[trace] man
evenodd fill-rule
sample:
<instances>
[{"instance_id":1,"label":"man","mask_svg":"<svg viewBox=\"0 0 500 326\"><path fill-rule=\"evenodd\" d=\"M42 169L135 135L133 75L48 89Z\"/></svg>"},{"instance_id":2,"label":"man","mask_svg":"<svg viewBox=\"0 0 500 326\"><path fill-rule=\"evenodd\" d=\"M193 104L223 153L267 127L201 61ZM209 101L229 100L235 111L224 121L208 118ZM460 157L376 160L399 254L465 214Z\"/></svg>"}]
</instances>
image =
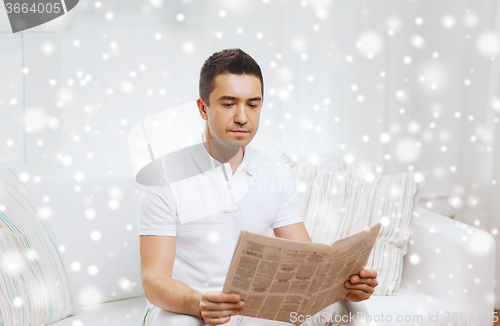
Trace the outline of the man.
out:
<instances>
[{"instance_id":1,"label":"man","mask_svg":"<svg viewBox=\"0 0 500 326\"><path fill-rule=\"evenodd\" d=\"M213 54L203 65L200 75L200 97L197 102L200 115L207 122L203 136L206 152L213 156L210 140L217 139L239 144L241 149L219 168L203 174L204 180L212 180L212 190L223 193L224 211L209 212L209 203L196 207L197 211L207 209L207 216L191 221L189 210L193 204L187 197L202 199L205 192L196 193L197 187L183 190L173 184L162 187L143 187L140 198L139 227L142 283L148 303L144 320L145 325L171 325L194 326L229 324L239 322L241 318L235 316L244 309L245 303L239 295L221 293L222 288L240 230L246 230L262 234L269 228L273 229L275 236L298 241L312 242L305 228L299 205L299 198L295 188L282 186L294 180L285 164L271 158L249 145L258 130L260 113L263 103L263 77L259 66L249 55L239 49L228 49ZM368 299L377 284L376 271L367 269L355 275L344 285L349 292L344 299L354 302ZM248 318L256 325L279 325L283 322ZM269 183L283 185L280 187L269 187ZM245 325L245 317L241 325Z\"/></svg>"}]
</instances>

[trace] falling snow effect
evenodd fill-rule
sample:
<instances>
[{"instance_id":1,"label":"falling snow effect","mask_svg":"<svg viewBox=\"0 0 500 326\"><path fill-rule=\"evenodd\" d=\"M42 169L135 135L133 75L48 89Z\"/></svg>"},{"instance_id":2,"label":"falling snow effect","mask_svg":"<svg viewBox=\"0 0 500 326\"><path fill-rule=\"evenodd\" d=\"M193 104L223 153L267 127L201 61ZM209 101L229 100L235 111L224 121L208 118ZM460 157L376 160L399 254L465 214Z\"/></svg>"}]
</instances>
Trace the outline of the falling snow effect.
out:
<instances>
[{"instance_id":1,"label":"falling snow effect","mask_svg":"<svg viewBox=\"0 0 500 326\"><path fill-rule=\"evenodd\" d=\"M211 52L230 46L240 46L258 61L264 73L265 91L260 127L253 144L269 153L308 154L333 153L349 164L375 162L380 170L370 172L389 174L405 171L431 171L427 186L428 194L443 194L439 199L422 199L422 206L486 231L498 239L499 222L490 218L500 210L497 201L500 177L494 158L499 155L498 133L500 113L499 73L500 33L488 18L490 13L470 2L467 9L443 8L438 12L418 12L411 1L401 5L405 10L380 12L370 3L348 12L352 19L342 19L347 12L344 4L326 0L312 0L286 4L286 11L277 0L251 1L219 0L200 17L189 1L176 1L175 11L166 15L169 1L149 0L129 10L137 11L137 23L130 26L119 25L128 12L117 4L96 1L88 4L79 20L92 15L96 27L92 33L75 25L57 39L46 37L31 46L33 64L23 67L19 57L1 62L3 92L0 96L0 112L13 112L10 120L1 126L14 132L0 139L0 163L24 162L26 149L26 165L15 169L19 179L31 187L56 187L39 210L41 219L56 222L61 214L73 220L66 226L81 225L81 242L96 247L116 236L118 249L97 251L100 261L77 259L77 248L62 240L58 247L63 257L69 257L68 272L89 279L109 275L105 265L126 252L135 239L136 217L124 218L136 207L138 195L128 172L127 132L138 121L167 107L190 101L197 96L197 79L201 63ZM80 290L82 302L91 302L136 289L134 275L119 274L108 288L88 287ZM244 18L251 13L261 15L272 9L283 21L286 33L271 28L267 21L249 22ZM468 234L462 238L469 250L480 255L492 249L487 238ZM21 77L30 82L40 79L40 91L46 99L23 99ZM50 184L49 175L68 176L57 184ZM207 239L213 242L222 241L215 233L207 232ZM421 256L409 256L411 264L422 264ZM47 67L59 73L40 74L39 67ZM436 272L420 280L421 285L436 277ZM13 39L13 49L20 51L20 40ZM375 174L366 174L366 181L373 180ZM445 249L433 248L438 256ZM27 85L28 94L37 93ZM23 305L20 297L13 305ZM299 183L297 190L306 191Z\"/></svg>"}]
</instances>

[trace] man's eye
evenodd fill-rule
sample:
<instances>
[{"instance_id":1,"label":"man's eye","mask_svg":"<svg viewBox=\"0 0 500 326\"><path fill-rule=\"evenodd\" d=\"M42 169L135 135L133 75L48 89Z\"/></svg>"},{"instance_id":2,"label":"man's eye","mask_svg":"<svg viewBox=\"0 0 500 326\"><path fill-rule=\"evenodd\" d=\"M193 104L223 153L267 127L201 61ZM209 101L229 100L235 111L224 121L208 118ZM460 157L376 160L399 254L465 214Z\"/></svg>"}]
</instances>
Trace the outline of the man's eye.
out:
<instances>
[{"instance_id":1,"label":"man's eye","mask_svg":"<svg viewBox=\"0 0 500 326\"><path fill-rule=\"evenodd\" d=\"M258 106L256 105L250 104L249 106L253 108L256 108Z\"/></svg>"},{"instance_id":2,"label":"man's eye","mask_svg":"<svg viewBox=\"0 0 500 326\"><path fill-rule=\"evenodd\" d=\"M232 105L232 103L224 103L223 106L227 107L231 107Z\"/></svg>"}]
</instances>

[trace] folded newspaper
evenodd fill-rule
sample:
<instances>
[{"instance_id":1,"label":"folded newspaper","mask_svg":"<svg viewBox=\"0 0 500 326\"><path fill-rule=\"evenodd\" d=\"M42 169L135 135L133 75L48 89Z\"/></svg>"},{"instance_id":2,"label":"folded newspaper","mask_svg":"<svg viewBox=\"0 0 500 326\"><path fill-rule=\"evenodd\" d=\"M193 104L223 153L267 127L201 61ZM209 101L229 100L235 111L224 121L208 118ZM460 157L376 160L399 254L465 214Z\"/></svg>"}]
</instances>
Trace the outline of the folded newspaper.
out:
<instances>
[{"instance_id":1,"label":"folded newspaper","mask_svg":"<svg viewBox=\"0 0 500 326\"><path fill-rule=\"evenodd\" d=\"M296 325L301 325L296 317L293 323L291 316L312 316L327 307L343 299L347 293L344 284L353 274L357 274L365 267L381 227L381 222L368 229L348 237L336 241L331 245L297 241L280 238L274 238L247 231L241 231L222 292L227 293L238 293L245 302L245 307L239 315L286 322Z\"/></svg>"}]
</instances>

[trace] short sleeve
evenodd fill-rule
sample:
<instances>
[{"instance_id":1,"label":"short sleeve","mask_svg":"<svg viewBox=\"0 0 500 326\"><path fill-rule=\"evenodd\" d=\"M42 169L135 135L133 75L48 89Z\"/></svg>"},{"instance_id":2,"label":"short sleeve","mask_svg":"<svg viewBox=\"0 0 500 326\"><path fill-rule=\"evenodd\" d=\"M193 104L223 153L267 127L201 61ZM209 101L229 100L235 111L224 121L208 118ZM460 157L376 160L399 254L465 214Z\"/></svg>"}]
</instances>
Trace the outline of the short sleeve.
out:
<instances>
[{"instance_id":1,"label":"short sleeve","mask_svg":"<svg viewBox=\"0 0 500 326\"><path fill-rule=\"evenodd\" d=\"M164 186L142 186L139 198L138 221L138 236L145 235L153 235L176 236L177 222L177 216L175 203L169 185Z\"/></svg>"},{"instance_id":2,"label":"short sleeve","mask_svg":"<svg viewBox=\"0 0 500 326\"><path fill-rule=\"evenodd\" d=\"M300 205L300 201L299 194L296 189L296 183L289 166L283 163L285 173L281 176L282 184L280 196L280 202L278 211L273 223L270 226L272 229L304 221L302 211Z\"/></svg>"}]
</instances>

